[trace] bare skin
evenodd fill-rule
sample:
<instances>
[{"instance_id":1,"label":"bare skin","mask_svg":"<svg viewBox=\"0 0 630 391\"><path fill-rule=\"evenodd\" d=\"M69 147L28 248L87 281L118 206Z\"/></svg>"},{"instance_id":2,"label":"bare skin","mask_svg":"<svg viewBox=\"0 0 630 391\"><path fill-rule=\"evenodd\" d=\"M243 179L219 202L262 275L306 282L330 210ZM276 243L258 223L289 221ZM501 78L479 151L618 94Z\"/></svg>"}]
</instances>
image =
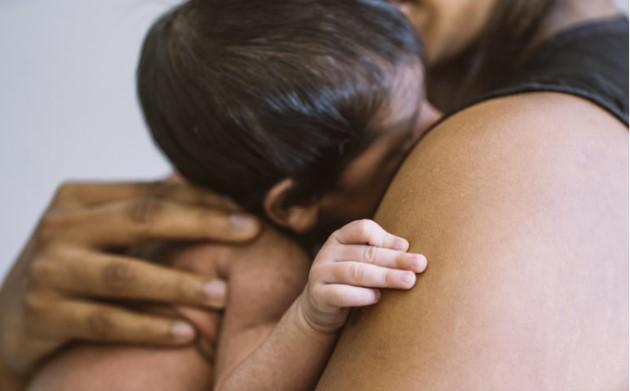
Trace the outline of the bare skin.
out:
<instances>
[{"instance_id":1,"label":"bare skin","mask_svg":"<svg viewBox=\"0 0 630 391\"><path fill-rule=\"evenodd\" d=\"M544 119L540 119L540 123L546 123L546 121L553 122L551 123L556 122L556 121L552 119L556 117L551 116ZM582 115L582 111L580 110L579 114L576 112L572 112L570 113L573 118L580 117ZM470 31L466 31L465 29L460 29L460 33L466 35L470 33ZM427 41L427 45L431 50L431 46L435 46L433 41ZM525 121L524 124L527 125L537 126L540 124L539 123L531 124L533 123L529 122ZM592 109L590 106L586 111L587 113L591 111ZM435 42L439 42L438 39L440 37L436 37ZM476 205L470 205L471 209L472 208L476 207ZM602 4L605 3L611 4L607 1L605 2L601 2ZM582 17L575 19L579 21ZM432 257L434 257L430 254L427 254ZM459 24L458 27L462 27ZM598 134L597 138L598 136L599 138L599 132ZM578 2L574 2L572 3L576 3ZM541 138L541 140L543 139L545 138ZM456 3L451 4L452 5ZM512 124L509 125L512 126ZM564 2L567 3L569 2Z\"/></svg>"},{"instance_id":2,"label":"bare skin","mask_svg":"<svg viewBox=\"0 0 630 391\"><path fill-rule=\"evenodd\" d=\"M487 87L488 80L479 79L473 81L464 91L459 88L469 73L469 67L474 51L469 49L477 42L490 21L494 10L499 4L499 0L411 0L407 1L394 1L402 12L412 21L426 44L428 77L427 82L429 98L434 105L445 112L459 107L468 99L473 98ZM620 12L611 0L556 0L548 15L542 20L538 30L532 38L529 47L522 50L530 50L561 31L580 24L608 18L620 15ZM500 78L506 75L492 75Z\"/></svg>"},{"instance_id":3,"label":"bare skin","mask_svg":"<svg viewBox=\"0 0 630 391\"><path fill-rule=\"evenodd\" d=\"M298 245L268 227L254 242L237 250L227 246L229 258L216 255L217 246L201 245L178 254L176 266L209 277L225 278L230 286L226 311L221 325L215 359L207 362L192 348L176 350L82 344L68 349L58 355L37 372L28 389L32 391L86 389L95 390L167 390L246 389L303 389L316 381L334 344L336 333L344 324L349 312L348 307L371 305L380 297L375 288L409 289L415 282L414 272L422 272L427 264L421 255L406 253L408 243L385 232L373 222L363 220L351 223L332 235L315 260L306 286L305 277L310 265L309 258ZM196 325L208 344L215 345L217 324L211 313L198 309L179 307ZM402 277L414 276L413 282Z\"/></svg>"},{"instance_id":4,"label":"bare skin","mask_svg":"<svg viewBox=\"0 0 630 391\"><path fill-rule=\"evenodd\" d=\"M213 313L201 308L180 308L181 312L196 325L210 349L211 357L204 358L196 347L190 346L178 349L162 349L127 346L111 346L92 344L82 344L58 355L38 372L29 386L28 390L74 390L78 389L101 390L208 390L216 380L226 376L248 356L269 335L280 318L304 287L310 263L308 257L298 245L272 229L266 228L256 240L248 246L236 247L227 245L201 244L185 250L176 257L175 266L204 276L225 279L230 288L227 298L227 310L220 326Z\"/></svg>"},{"instance_id":5,"label":"bare skin","mask_svg":"<svg viewBox=\"0 0 630 391\"><path fill-rule=\"evenodd\" d=\"M324 390L426 389L431 390L570 390L620 390L628 387L628 224L628 130L614 118L592 104L569 95L536 93L489 101L455 115L436 128L412 152L390 188L376 218L388 231L410 238L413 249L422 248L433 263L409 294L385 293L381 305L361 313L344 332L317 388Z\"/></svg>"},{"instance_id":6,"label":"bare skin","mask_svg":"<svg viewBox=\"0 0 630 391\"><path fill-rule=\"evenodd\" d=\"M621 198L627 197L627 150L627 130L603 111L580 99L558 94L530 94L481 104L444 122L418 145L395 180L376 218L395 233L412 237L412 248L426 248L430 257L439 257L409 296L388 292L378 307L365 311L346 328L319 386L323 389L467 389L616 389L627 381L627 248L619 245L627 236L627 208ZM121 348L110 362L127 363L111 373L106 361L70 360L59 368L60 360L39 377L35 384L58 390L95 387L95 379L105 389L207 389L211 372L194 363L204 362L191 351L136 351L132 348ZM232 260L239 268L242 284L231 280L232 292L243 292L240 300L227 303L237 310L225 326L235 329L222 336L223 343L256 344L270 334L272 326L250 330L248 341L236 337L250 308L252 281L260 279L260 270L243 280L252 265ZM566 118L577 110L589 113L586 124L565 120L555 129L522 125L525 118L539 124L556 114ZM187 376L163 376L174 368ZM274 281L277 268L271 268L268 281ZM223 345L223 349L243 351L242 347ZM544 134L549 142L542 146L539 141ZM200 260L199 254L191 254L191 261Z\"/></svg>"},{"instance_id":7,"label":"bare skin","mask_svg":"<svg viewBox=\"0 0 630 391\"><path fill-rule=\"evenodd\" d=\"M432 67L446 65L455 59L461 61L459 57L480 38L500 0L391 0L396 5L416 27L426 45L427 53L427 63ZM550 14L544 20L534 42L539 43L563 29L585 21L599 19L616 15L620 12L611 0L556 0Z\"/></svg>"},{"instance_id":8,"label":"bare skin","mask_svg":"<svg viewBox=\"0 0 630 391\"><path fill-rule=\"evenodd\" d=\"M259 225L253 218L240 215L232 204L223 198L183 184L161 182L157 183L69 183L62 186L46 211L32 237L0 289L0 330L0 389L19 389L25 377L41 359L71 340L110 341L168 346L187 346L195 337L194 329L180 317L152 315L101 302L94 299L147 300L157 302L197 305L210 309L223 307L225 303L225 282L148 263L136 258L111 251L112 247L127 248L151 239L172 239L187 240L214 239L227 242L243 242L251 239L258 233Z\"/></svg>"}]
</instances>

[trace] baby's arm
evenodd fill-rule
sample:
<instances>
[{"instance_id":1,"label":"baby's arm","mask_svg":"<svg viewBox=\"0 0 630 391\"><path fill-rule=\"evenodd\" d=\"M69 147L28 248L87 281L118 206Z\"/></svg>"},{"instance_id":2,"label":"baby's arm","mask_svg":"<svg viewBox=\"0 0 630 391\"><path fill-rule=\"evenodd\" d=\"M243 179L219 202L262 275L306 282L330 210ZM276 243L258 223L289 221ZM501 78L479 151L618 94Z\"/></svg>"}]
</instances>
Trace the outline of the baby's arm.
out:
<instances>
[{"instance_id":1,"label":"baby's arm","mask_svg":"<svg viewBox=\"0 0 630 391\"><path fill-rule=\"evenodd\" d=\"M296 297L300 294L306 283L311 260L298 244L272 229L266 228L255 243L244 249L244 253L226 263L225 277L229 287L225 312L223 318L214 364L216 384L230 373L265 340Z\"/></svg>"},{"instance_id":2,"label":"baby's arm","mask_svg":"<svg viewBox=\"0 0 630 391\"><path fill-rule=\"evenodd\" d=\"M380 288L410 289L415 283L415 274L423 271L426 267L426 259L420 255L407 253L408 243L402 239L388 233L375 223L368 220L361 220L349 224L332 234L317 256L310 271L307 286L274 327L270 323L257 336L257 344L248 344L247 338L241 340L243 349L236 360L230 359L231 365L218 365L215 390L277 390L308 389L314 385L325 364L334 344L337 332L346 322L350 308L375 304L380 298ZM225 340L234 340L234 334ZM230 350L233 354L238 349Z\"/></svg>"}]
</instances>

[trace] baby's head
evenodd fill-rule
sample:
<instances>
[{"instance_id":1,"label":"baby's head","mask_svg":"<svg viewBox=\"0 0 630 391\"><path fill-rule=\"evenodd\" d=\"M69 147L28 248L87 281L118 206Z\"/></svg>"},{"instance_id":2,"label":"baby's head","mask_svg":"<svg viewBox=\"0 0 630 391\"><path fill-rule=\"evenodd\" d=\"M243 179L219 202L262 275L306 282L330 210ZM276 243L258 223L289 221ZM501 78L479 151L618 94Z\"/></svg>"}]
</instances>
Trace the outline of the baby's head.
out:
<instances>
[{"instance_id":1,"label":"baby's head","mask_svg":"<svg viewBox=\"0 0 630 391\"><path fill-rule=\"evenodd\" d=\"M339 224L371 214L406 153L423 132L436 118L436 114L426 100L423 85L422 47L413 28L399 12L384 0L194 0L183 3L159 19L152 27L146 38L138 67L138 91L145 119L157 143L180 173L192 183L229 196L247 210L267 217L277 225L298 233L305 233L323 225Z\"/></svg>"}]
</instances>

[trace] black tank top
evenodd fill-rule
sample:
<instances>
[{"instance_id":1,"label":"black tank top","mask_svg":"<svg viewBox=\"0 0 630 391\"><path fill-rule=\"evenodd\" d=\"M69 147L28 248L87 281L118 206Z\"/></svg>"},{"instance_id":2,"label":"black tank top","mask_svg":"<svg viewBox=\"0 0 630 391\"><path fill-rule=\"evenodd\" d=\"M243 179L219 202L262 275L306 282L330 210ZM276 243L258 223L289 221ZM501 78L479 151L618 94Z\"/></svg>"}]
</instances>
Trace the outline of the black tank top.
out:
<instances>
[{"instance_id":1,"label":"black tank top","mask_svg":"<svg viewBox=\"0 0 630 391\"><path fill-rule=\"evenodd\" d=\"M562 32L549 39L533 52L524 63L510 72L510 77L495 85L495 87L470 101L457 111L485 100L528 92L558 92L570 94L589 100L603 108L628 125L628 58L629 51L628 20L624 15L610 19L584 24Z\"/></svg>"}]
</instances>

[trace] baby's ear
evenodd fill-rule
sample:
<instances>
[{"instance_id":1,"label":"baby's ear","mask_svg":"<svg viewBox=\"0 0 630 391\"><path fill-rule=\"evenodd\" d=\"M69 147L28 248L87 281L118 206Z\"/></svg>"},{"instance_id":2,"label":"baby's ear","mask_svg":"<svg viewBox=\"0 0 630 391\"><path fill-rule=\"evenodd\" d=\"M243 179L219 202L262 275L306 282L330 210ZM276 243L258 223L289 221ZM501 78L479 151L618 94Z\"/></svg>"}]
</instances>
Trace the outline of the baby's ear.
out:
<instances>
[{"instance_id":1,"label":"baby's ear","mask_svg":"<svg viewBox=\"0 0 630 391\"><path fill-rule=\"evenodd\" d=\"M305 233L311 230L317 225L319 216L319 204L316 200L309 204L292 205L287 203L288 196L296 185L292 179L286 178L279 182L270 189L266 196L263 204L266 214L272 221L297 233Z\"/></svg>"}]
</instances>

